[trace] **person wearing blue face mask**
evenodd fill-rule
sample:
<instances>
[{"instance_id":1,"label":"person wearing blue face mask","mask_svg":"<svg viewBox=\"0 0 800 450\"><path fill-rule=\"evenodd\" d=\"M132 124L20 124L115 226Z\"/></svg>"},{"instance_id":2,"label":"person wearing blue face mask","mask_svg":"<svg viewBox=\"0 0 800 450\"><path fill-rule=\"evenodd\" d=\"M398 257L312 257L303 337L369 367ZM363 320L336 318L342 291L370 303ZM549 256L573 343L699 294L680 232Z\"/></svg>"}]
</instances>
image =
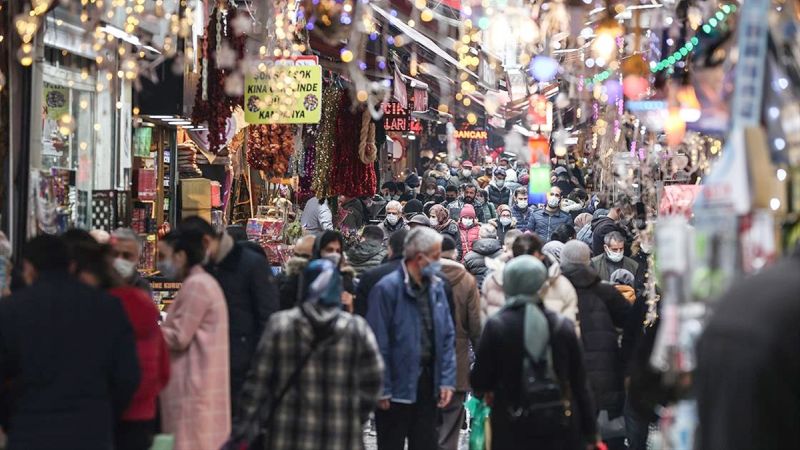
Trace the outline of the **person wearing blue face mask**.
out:
<instances>
[{"instance_id":1,"label":"person wearing blue face mask","mask_svg":"<svg viewBox=\"0 0 800 450\"><path fill-rule=\"evenodd\" d=\"M405 239L403 262L397 270L386 276L371 290L367 319L376 336L386 366L382 393L376 414L378 448L382 450L403 450L407 438L410 450L434 450L438 447L437 420L437 408L446 408L451 401L456 383L455 332L443 280L436 275L441 271L442 235L430 228L418 227L410 231Z\"/></svg>"}]
</instances>

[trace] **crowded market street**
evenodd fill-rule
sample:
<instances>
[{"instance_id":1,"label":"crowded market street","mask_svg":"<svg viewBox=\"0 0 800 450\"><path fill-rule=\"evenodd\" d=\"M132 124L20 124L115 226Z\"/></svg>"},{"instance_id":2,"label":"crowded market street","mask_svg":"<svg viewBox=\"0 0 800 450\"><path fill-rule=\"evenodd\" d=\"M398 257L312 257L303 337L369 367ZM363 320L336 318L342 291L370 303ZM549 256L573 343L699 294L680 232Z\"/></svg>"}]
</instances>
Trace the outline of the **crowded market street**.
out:
<instances>
[{"instance_id":1,"label":"crowded market street","mask_svg":"<svg viewBox=\"0 0 800 450\"><path fill-rule=\"evenodd\" d=\"M800 301L800 18L800 1L774 0L0 0L0 450L800 450Z\"/></svg>"}]
</instances>

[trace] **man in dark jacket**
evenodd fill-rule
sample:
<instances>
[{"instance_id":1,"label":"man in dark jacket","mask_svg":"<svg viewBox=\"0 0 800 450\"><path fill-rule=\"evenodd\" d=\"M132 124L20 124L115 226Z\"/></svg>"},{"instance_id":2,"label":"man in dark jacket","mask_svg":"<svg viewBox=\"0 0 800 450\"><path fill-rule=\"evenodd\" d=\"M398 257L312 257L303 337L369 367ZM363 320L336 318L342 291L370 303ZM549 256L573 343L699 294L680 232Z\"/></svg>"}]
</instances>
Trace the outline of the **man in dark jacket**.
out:
<instances>
[{"instance_id":1,"label":"man in dark jacket","mask_svg":"<svg viewBox=\"0 0 800 450\"><path fill-rule=\"evenodd\" d=\"M510 205L512 201L512 191L505 185L506 175L506 170L500 167L496 167L493 172L494 177L487 188L488 198L489 202L493 203L497 208L501 205Z\"/></svg>"},{"instance_id":2,"label":"man in dark jacket","mask_svg":"<svg viewBox=\"0 0 800 450\"><path fill-rule=\"evenodd\" d=\"M387 256L388 260L382 264L363 273L360 277L354 301L354 313L363 317L366 316L368 309L368 301L369 294L373 287L385 276L396 270L399 266L402 260L403 246L405 238L408 232L405 230L401 230L394 233L389 239L389 245L387 251Z\"/></svg>"},{"instance_id":3,"label":"man in dark jacket","mask_svg":"<svg viewBox=\"0 0 800 450\"><path fill-rule=\"evenodd\" d=\"M617 231L613 231L605 235L604 242L604 249L603 253L596 256L592 259L592 266L596 270L602 281L610 281L611 274L619 269L624 269L634 274L638 273L638 263L631 258L624 255L625 247L625 240L622 234ZM634 287L638 289L642 286L638 284Z\"/></svg>"},{"instance_id":4,"label":"man in dark jacket","mask_svg":"<svg viewBox=\"0 0 800 450\"><path fill-rule=\"evenodd\" d=\"M800 420L800 355L798 351L798 323L800 319L800 304L797 300L797 293L800 289L800 253L796 250L794 255L754 276L737 282L721 297L697 347L697 367L694 386L698 401L699 423L699 448L706 450L795 449L800 448L800 435L796 432Z\"/></svg>"},{"instance_id":5,"label":"man in dark jacket","mask_svg":"<svg viewBox=\"0 0 800 450\"><path fill-rule=\"evenodd\" d=\"M60 238L44 235L29 241L23 252L24 277L29 286L0 302L0 385L7 389L0 398L0 410L8 413L8 421L2 425L8 436L8 449L41 450L57 449L107 450L113 447L113 429L115 422L122 414L139 385L140 375L133 331L121 303L115 298L81 283L68 273L69 264L66 245Z\"/></svg>"},{"instance_id":6,"label":"man in dark jacket","mask_svg":"<svg viewBox=\"0 0 800 450\"><path fill-rule=\"evenodd\" d=\"M355 271L358 276L366 271L379 265L385 258L387 251L383 244L384 233L380 227L373 225L369 225L363 228L362 237L362 241L348 250L347 253L348 261Z\"/></svg>"},{"instance_id":7,"label":"man in dark jacket","mask_svg":"<svg viewBox=\"0 0 800 450\"><path fill-rule=\"evenodd\" d=\"M339 198L339 202L340 208L346 212L346 216L342 222L342 227L351 230L358 230L366 224L369 219L369 214L364 203L360 198L341 195Z\"/></svg>"},{"instance_id":8,"label":"man in dark jacket","mask_svg":"<svg viewBox=\"0 0 800 450\"><path fill-rule=\"evenodd\" d=\"M464 265L469 272L475 277L478 285L478 290L482 289L483 283L488 271L485 261L486 258L496 258L503 254L503 245L497 238L497 232L495 227L489 224L485 224L480 227L479 238L473 244L472 250L465 255L464 260Z\"/></svg>"},{"instance_id":9,"label":"man in dark jacket","mask_svg":"<svg viewBox=\"0 0 800 450\"><path fill-rule=\"evenodd\" d=\"M513 218L516 222L517 229L523 230L528 230L529 218L534 209L529 207L528 202L528 196L527 187L520 187L515 190L514 197L515 198L514 203L511 208Z\"/></svg>"},{"instance_id":10,"label":"man in dark jacket","mask_svg":"<svg viewBox=\"0 0 800 450\"><path fill-rule=\"evenodd\" d=\"M565 224L572 225L573 221L571 215L560 210L560 204L562 196L561 191L557 186L552 186L547 196L547 203L545 208L536 210L531 213L528 223L528 229L533 233L539 236L540 240L544 243L549 242L552 238L553 234L561 225Z\"/></svg>"},{"instance_id":11,"label":"man in dark jacket","mask_svg":"<svg viewBox=\"0 0 800 450\"><path fill-rule=\"evenodd\" d=\"M617 329L622 329L625 325L630 305L613 285L601 282L600 278L591 266L590 259L591 252L587 245L581 241L573 240L565 245L561 253L561 272L573 284L578 296L578 312L580 319L581 340L584 346L587 373L597 406L601 412L606 411L610 420L614 420L622 415L625 398L624 385L624 370ZM620 443L609 440L610 448L619 448Z\"/></svg>"},{"instance_id":12,"label":"man in dark jacket","mask_svg":"<svg viewBox=\"0 0 800 450\"><path fill-rule=\"evenodd\" d=\"M620 232L623 236L627 236L625 230L619 223L621 212L620 207L612 207L605 216L603 210L598 210L594 213L594 217L591 223L592 237L592 252L595 257L604 253L605 237L608 233L615 231Z\"/></svg>"},{"instance_id":13,"label":"man in dark jacket","mask_svg":"<svg viewBox=\"0 0 800 450\"><path fill-rule=\"evenodd\" d=\"M230 346L230 359L231 403L234 412L237 408L239 394L251 365L252 358L270 315L279 310L279 294L269 264L264 257L234 241L228 234L218 234L209 223L198 217L191 217L184 220L179 226L179 230L195 229L203 234L203 243L209 258L205 268L219 283L224 293L228 307Z\"/></svg>"}]
</instances>

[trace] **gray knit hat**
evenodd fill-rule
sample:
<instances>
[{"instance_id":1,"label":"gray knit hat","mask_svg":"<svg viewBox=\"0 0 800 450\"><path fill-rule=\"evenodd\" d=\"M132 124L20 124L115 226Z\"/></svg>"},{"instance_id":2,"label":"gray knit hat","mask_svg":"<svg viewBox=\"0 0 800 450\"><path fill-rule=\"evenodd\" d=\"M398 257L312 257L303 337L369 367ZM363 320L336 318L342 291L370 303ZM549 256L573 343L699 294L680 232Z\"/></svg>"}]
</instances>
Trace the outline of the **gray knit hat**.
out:
<instances>
[{"instance_id":1,"label":"gray knit hat","mask_svg":"<svg viewBox=\"0 0 800 450\"><path fill-rule=\"evenodd\" d=\"M561 261L562 265L570 264L583 265L589 265L591 262L591 250L587 244L579 240L571 240L565 244L561 252Z\"/></svg>"}]
</instances>

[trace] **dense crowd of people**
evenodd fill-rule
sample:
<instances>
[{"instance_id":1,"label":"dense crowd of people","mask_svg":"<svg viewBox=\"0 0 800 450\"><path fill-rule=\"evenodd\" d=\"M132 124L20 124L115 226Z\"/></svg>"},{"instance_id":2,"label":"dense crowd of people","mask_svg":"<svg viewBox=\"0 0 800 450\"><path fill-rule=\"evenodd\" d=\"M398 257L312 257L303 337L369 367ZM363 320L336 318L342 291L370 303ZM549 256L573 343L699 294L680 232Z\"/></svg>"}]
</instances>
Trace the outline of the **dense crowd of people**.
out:
<instances>
[{"instance_id":1,"label":"dense crowd of people","mask_svg":"<svg viewBox=\"0 0 800 450\"><path fill-rule=\"evenodd\" d=\"M362 449L366 422L376 432L378 450L457 450L466 420L464 402L473 395L492 407L493 449L645 449L654 406L635 396L641 357L653 343L654 330L643 327L652 240L642 237L625 207L587 194L576 178L557 168L544 204L530 204L524 174L501 162L477 171L471 162L435 165L421 180L413 174L402 184L386 183L374 200L346 199L344 219L359 230L360 242L349 244L336 228L331 199L310 199L302 215L306 231L278 276L274 278L266 253L235 228L220 233L202 218L188 218L158 242L158 269L162 278L181 282L180 290L162 316L153 301L149 284L136 270L142 245L136 232L122 228L109 236L72 230L59 237L39 235L22 248L20 280L0 303L0 421L11 449L149 449L158 433L172 436L176 450L263 449Z\"/></svg>"}]
</instances>

